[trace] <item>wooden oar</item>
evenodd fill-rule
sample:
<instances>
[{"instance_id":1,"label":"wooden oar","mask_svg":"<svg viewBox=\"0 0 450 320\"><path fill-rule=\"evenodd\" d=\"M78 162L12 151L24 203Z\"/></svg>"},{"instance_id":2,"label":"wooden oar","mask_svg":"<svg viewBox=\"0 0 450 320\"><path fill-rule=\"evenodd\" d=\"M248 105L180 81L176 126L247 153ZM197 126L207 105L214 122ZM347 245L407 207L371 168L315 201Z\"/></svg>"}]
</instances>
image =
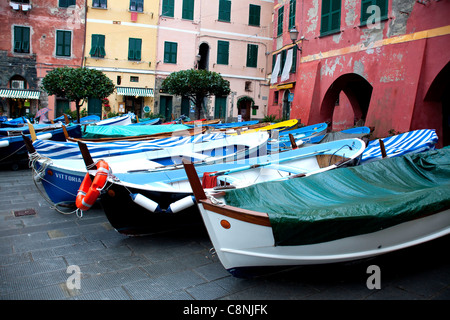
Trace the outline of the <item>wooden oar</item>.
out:
<instances>
[{"instance_id":1,"label":"wooden oar","mask_svg":"<svg viewBox=\"0 0 450 320\"><path fill-rule=\"evenodd\" d=\"M232 173L243 171L256 168L287 161L299 159L326 152L332 150L330 149L326 149L324 150L316 151L301 155L289 157L282 159L271 161L270 161L263 163L259 163L241 167L240 168L224 170L215 172L215 173L210 174L210 176L215 176L226 175Z\"/></svg>"}]
</instances>

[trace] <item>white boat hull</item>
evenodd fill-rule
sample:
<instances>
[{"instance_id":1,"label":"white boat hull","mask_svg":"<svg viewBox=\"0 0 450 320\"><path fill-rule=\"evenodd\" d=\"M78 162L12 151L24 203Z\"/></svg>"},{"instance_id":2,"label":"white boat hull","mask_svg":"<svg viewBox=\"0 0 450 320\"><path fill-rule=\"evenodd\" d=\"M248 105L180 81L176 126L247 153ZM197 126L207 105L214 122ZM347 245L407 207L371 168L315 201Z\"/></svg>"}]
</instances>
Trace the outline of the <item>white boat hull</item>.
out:
<instances>
[{"instance_id":1,"label":"white boat hull","mask_svg":"<svg viewBox=\"0 0 450 320\"><path fill-rule=\"evenodd\" d=\"M340 239L321 243L295 246L276 246L271 227L254 224L228 217L206 209L200 204L201 214L216 252L223 266L234 275L241 268L271 266L285 266L319 264L342 262L362 259L402 249L416 245L450 234L450 210L446 210L439 213L399 224L379 231ZM231 228L225 229L221 224L222 219L228 221Z\"/></svg>"}]
</instances>

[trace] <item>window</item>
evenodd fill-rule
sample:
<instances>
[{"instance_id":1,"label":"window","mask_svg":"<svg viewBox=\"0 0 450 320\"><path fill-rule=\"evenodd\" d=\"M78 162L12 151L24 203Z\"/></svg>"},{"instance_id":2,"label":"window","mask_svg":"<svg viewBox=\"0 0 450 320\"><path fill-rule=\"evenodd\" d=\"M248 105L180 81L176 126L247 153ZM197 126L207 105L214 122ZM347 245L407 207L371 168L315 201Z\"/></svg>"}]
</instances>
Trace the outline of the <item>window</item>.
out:
<instances>
[{"instance_id":1,"label":"window","mask_svg":"<svg viewBox=\"0 0 450 320\"><path fill-rule=\"evenodd\" d=\"M133 38L129 38L128 60L136 61L140 61L141 59L141 53L142 39Z\"/></svg>"},{"instance_id":2,"label":"window","mask_svg":"<svg viewBox=\"0 0 450 320\"><path fill-rule=\"evenodd\" d=\"M75 6L76 0L59 0L59 7L64 8L66 8L70 6Z\"/></svg>"},{"instance_id":3,"label":"window","mask_svg":"<svg viewBox=\"0 0 450 320\"><path fill-rule=\"evenodd\" d=\"M175 64L177 63L177 43L173 42L165 42L164 45L164 63L168 63Z\"/></svg>"},{"instance_id":4,"label":"window","mask_svg":"<svg viewBox=\"0 0 450 320\"><path fill-rule=\"evenodd\" d=\"M367 24L367 20L374 15L375 19L376 20L372 22L378 22L382 20L384 20L388 18L388 0L362 0L361 3L361 18L360 22L362 26ZM377 6L379 8L375 10L371 10L372 8L368 10L370 6L374 6L373 5ZM379 16L375 15L379 14Z\"/></svg>"},{"instance_id":5,"label":"window","mask_svg":"<svg viewBox=\"0 0 450 320\"><path fill-rule=\"evenodd\" d=\"M30 28L28 27L14 26L14 52L19 53L30 53Z\"/></svg>"},{"instance_id":6,"label":"window","mask_svg":"<svg viewBox=\"0 0 450 320\"><path fill-rule=\"evenodd\" d=\"M92 7L95 8L105 8L106 10L107 6L107 0L93 0L92 3Z\"/></svg>"},{"instance_id":7,"label":"window","mask_svg":"<svg viewBox=\"0 0 450 320\"><path fill-rule=\"evenodd\" d=\"M257 5L250 4L249 7L249 25L252 26L260 26L260 15L261 7Z\"/></svg>"},{"instance_id":8,"label":"window","mask_svg":"<svg viewBox=\"0 0 450 320\"><path fill-rule=\"evenodd\" d=\"M322 0L321 24L320 35L326 35L331 34L339 31L340 29L341 4L341 0Z\"/></svg>"},{"instance_id":9,"label":"window","mask_svg":"<svg viewBox=\"0 0 450 320\"><path fill-rule=\"evenodd\" d=\"M105 37L104 35L96 34L92 34L91 39L91 49L89 53L92 57L99 57L103 58L106 55L105 50Z\"/></svg>"},{"instance_id":10,"label":"window","mask_svg":"<svg viewBox=\"0 0 450 320\"><path fill-rule=\"evenodd\" d=\"M247 47L247 59L246 66L256 68L257 66L258 49L258 45L250 44L248 44Z\"/></svg>"},{"instance_id":11,"label":"window","mask_svg":"<svg viewBox=\"0 0 450 320\"><path fill-rule=\"evenodd\" d=\"M135 83L139 82L139 77L137 76L130 76L130 82L135 82Z\"/></svg>"},{"instance_id":12,"label":"window","mask_svg":"<svg viewBox=\"0 0 450 320\"><path fill-rule=\"evenodd\" d=\"M143 10L144 0L130 0L130 5L129 10L132 11L143 12Z\"/></svg>"},{"instance_id":13,"label":"window","mask_svg":"<svg viewBox=\"0 0 450 320\"><path fill-rule=\"evenodd\" d=\"M219 12L218 19L219 21L230 22L231 10L231 1L227 0L219 0Z\"/></svg>"},{"instance_id":14,"label":"window","mask_svg":"<svg viewBox=\"0 0 450 320\"><path fill-rule=\"evenodd\" d=\"M289 13L289 21L288 26L289 30L295 26L296 7L296 0L290 0Z\"/></svg>"},{"instance_id":15,"label":"window","mask_svg":"<svg viewBox=\"0 0 450 320\"><path fill-rule=\"evenodd\" d=\"M71 55L71 31L67 31L57 30L56 39L56 56L61 56L70 57Z\"/></svg>"},{"instance_id":16,"label":"window","mask_svg":"<svg viewBox=\"0 0 450 320\"><path fill-rule=\"evenodd\" d=\"M277 36L280 36L283 32L283 26L284 12L284 8L283 6L278 9L278 13L277 30Z\"/></svg>"},{"instance_id":17,"label":"window","mask_svg":"<svg viewBox=\"0 0 450 320\"><path fill-rule=\"evenodd\" d=\"M161 15L163 16L170 17L174 17L174 0L163 0L162 5L162 11Z\"/></svg>"},{"instance_id":18,"label":"window","mask_svg":"<svg viewBox=\"0 0 450 320\"><path fill-rule=\"evenodd\" d=\"M182 13L182 19L193 20L194 14L194 0L183 0Z\"/></svg>"},{"instance_id":19,"label":"window","mask_svg":"<svg viewBox=\"0 0 450 320\"><path fill-rule=\"evenodd\" d=\"M228 65L229 59L229 42L227 41L223 41L219 40L218 42L217 57L217 64Z\"/></svg>"}]
</instances>

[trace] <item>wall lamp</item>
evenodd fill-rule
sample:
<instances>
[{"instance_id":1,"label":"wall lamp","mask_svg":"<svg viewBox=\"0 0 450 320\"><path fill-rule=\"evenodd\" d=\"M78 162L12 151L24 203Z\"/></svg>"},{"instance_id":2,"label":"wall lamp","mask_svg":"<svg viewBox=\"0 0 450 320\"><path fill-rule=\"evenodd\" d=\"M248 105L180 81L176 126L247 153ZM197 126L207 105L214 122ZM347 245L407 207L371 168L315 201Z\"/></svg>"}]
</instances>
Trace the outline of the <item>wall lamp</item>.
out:
<instances>
[{"instance_id":1,"label":"wall lamp","mask_svg":"<svg viewBox=\"0 0 450 320\"><path fill-rule=\"evenodd\" d=\"M290 38L292 42L299 51L302 52L302 48L300 48L296 42L297 38L298 38L299 32L296 28L295 25L293 28L289 30L289 32ZM303 40L304 37L302 36L301 40Z\"/></svg>"}]
</instances>

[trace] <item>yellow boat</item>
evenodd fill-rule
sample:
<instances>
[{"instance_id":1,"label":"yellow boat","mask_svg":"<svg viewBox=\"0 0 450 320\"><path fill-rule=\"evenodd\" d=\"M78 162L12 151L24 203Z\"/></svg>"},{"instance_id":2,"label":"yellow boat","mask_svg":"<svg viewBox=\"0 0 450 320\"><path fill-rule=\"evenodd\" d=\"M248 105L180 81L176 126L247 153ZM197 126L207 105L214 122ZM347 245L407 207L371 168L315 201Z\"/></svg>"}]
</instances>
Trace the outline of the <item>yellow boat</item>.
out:
<instances>
[{"instance_id":1,"label":"yellow boat","mask_svg":"<svg viewBox=\"0 0 450 320\"><path fill-rule=\"evenodd\" d=\"M262 127L258 128L241 131L240 134L261 131L268 131L273 130L275 129L280 131L281 132L283 131L297 129L298 125L298 120L296 119L291 119L289 120L288 120ZM234 133L229 133L229 135L235 135L239 134L236 132L232 132Z\"/></svg>"}]
</instances>

